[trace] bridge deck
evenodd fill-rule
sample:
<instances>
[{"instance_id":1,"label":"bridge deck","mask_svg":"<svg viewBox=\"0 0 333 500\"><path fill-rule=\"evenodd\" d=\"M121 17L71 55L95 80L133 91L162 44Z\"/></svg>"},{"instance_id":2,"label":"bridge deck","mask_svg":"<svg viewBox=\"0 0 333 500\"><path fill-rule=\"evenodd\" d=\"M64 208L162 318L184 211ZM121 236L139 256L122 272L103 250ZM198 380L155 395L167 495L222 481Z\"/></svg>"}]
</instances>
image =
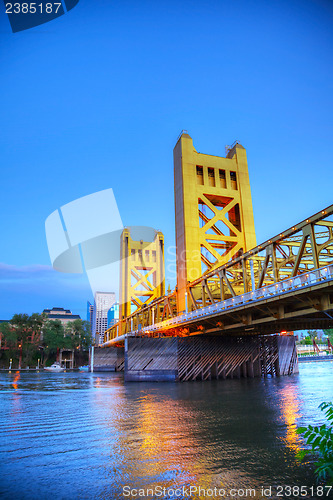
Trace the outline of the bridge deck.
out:
<instances>
[{"instance_id":1,"label":"bridge deck","mask_svg":"<svg viewBox=\"0 0 333 500\"><path fill-rule=\"evenodd\" d=\"M180 336L198 334L254 334L275 333L283 329L292 330L307 328L328 328L333 326L333 265L330 265L250 292L177 316L168 320L145 327L128 333L129 336L156 336L163 335ZM123 339L119 337L105 343L105 347L113 345Z\"/></svg>"}]
</instances>

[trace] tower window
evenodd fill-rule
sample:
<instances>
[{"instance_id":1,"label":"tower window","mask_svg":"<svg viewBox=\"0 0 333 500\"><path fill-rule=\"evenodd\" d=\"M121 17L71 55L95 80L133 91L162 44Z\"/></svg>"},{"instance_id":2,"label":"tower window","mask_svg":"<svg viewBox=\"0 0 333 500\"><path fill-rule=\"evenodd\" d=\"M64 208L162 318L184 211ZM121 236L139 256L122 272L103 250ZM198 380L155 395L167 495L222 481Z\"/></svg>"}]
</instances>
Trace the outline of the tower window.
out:
<instances>
[{"instance_id":1,"label":"tower window","mask_svg":"<svg viewBox=\"0 0 333 500\"><path fill-rule=\"evenodd\" d=\"M196 168L197 180L197 184L202 185L204 184L203 175L203 167L197 165Z\"/></svg>"},{"instance_id":2,"label":"tower window","mask_svg":"<svg viewBox=\"0 0 333 500\"><path fill-rule=\"evenodd\" d=\"M208 168L208 185L214 187L215 187L215 177L214 168Z\"/></svg>"},{"instance_id":3,"label":"tower window","mask_svg":"<svg viewBox=\"0 0 333 500\"><path fill-rule=\"evenodd\" d=\"M225 170L219 169L219 173L220 187L222 188L226 188L226 177Z\"/></svg>"},{"instance_id":4,"label":"tower window","mask_svg":"<svg viewBox=\"0 0 333 500\"><path fill-rule=\"evenodd\" d=\"M231 184L231 188L236 190L238 189L237 186L237 181L236 172L232 171L230 173Z\"/></svg>"}]
</instances>

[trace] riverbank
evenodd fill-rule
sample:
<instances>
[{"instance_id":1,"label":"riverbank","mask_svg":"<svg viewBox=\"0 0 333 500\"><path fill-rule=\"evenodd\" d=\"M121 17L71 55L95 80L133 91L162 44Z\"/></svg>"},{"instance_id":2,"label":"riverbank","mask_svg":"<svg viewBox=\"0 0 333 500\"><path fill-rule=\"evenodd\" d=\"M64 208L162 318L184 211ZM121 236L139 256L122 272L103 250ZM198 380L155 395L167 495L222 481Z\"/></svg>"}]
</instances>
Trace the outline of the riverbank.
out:
<instances>
[{"instance_id":1,"label":"riverbank","mask_svg":"<svg viewBox=\"0 0 333 500\"><path fill-rule=\"evenodd\" d=\"M43 371L50 373L49 371L45 370L43 369L45 368L20 368L22 369L17 368L13 368L9 369L2 368L1 367L0 372L7 373L28 372L45 372ZM72 372L82 372L85 371L79 368L68 369L70 368L66 369L62 372L57 372L59 373Z\"/></svg>"},{"instance_id":2,"label":"riverbank","mask_svg":"<svg viewBox=\"0 0 333 500\"><path fill-rule=\"evenodd\" d=\"M305 356L298 356L298 362L300 363L304 362L319 361L333 361L333 355L319 356L321 355L308 355L310 356L303 355Z\"/></svg>"}]
</instances>

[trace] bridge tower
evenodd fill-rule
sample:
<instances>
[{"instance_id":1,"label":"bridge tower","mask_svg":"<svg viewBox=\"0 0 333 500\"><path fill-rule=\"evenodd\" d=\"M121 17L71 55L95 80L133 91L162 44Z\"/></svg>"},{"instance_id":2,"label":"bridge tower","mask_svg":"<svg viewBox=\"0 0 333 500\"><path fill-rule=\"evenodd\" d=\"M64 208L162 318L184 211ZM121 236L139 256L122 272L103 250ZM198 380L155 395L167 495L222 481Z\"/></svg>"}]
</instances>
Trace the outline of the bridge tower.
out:
<instances>
[{"instance_id":1,"label":"bridge tower","mask_svg":"<svg viewBox=\"0 0 333 500\"><path fill-rule=\"evenodd\" d=\"M121 237L120 254L121 259L120 264L120 287L119 291L120 303L120 307L119 316L120 320L124 319L137 309L157 298L164 295L165 291L164 264L164 238L163 234L150 228L140 227L133 228L125 228L122 233Z\"/></svg>"},{"instance_id":2,"label":"bridge tower","mask_svg":"<svg viewBox=\"0 0 333 500\"><path fill-rule=\"evenodd\" d=\"M237 142L226 150L226 157L221 157L198 153L194 147L192 139L187 132L183 131L178 140L174 149L174 176L177 273L177 296L178 312L184 311L186 307L186 286L188 282L197 279L204 273L229 261L233 258L256 246L256 241L251 194L246 154L245 148Z\"/></svg>"}]
</instances>

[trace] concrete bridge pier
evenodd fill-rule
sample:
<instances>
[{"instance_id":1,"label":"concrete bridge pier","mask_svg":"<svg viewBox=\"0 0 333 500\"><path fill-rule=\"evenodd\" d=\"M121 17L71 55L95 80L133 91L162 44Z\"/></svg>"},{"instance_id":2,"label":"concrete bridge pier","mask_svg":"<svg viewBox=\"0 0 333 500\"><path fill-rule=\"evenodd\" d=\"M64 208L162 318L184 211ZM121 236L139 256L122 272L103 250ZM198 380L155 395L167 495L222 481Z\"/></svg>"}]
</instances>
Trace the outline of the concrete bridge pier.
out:
<instances>
[{"instance_id":1,"label":"concrete bridge pier","mask_svg":"<svg viewBox=\"0 0 333 500\"><path fill-rule=\"evenodd\" d=\"M108 348L94 347L93 366L93 372L99 372L122 371L124 370L124 347ZM91 366L89 368L92 372Z\"/></svg>"},{"instance_id":2,"label":"concrete bridge pier","mask_svg":"<svg viewBox=\"0 0 333 500\"><path fill-rule=\"evenodd\" d=\"M228 337L199 335L183 338L127 338L125 344L125 381L181 381L238 378L247 378L288 375L298 372L298 367L295 340L293 336L280 336L276 335L260 336Z\"/></svg>"},{"instance_id":3,"label":"concrete bridge pier","mask_svg":"<svg viewBox=\"0 0 333 500\"><path fill-rule=\"evenodd\" d=\"M151 339L147 338L129 338L125 340L125 381L169 381L173 382L178 380L177 359L178 338L172 338Z\"/></svg>"}]
</instances>

